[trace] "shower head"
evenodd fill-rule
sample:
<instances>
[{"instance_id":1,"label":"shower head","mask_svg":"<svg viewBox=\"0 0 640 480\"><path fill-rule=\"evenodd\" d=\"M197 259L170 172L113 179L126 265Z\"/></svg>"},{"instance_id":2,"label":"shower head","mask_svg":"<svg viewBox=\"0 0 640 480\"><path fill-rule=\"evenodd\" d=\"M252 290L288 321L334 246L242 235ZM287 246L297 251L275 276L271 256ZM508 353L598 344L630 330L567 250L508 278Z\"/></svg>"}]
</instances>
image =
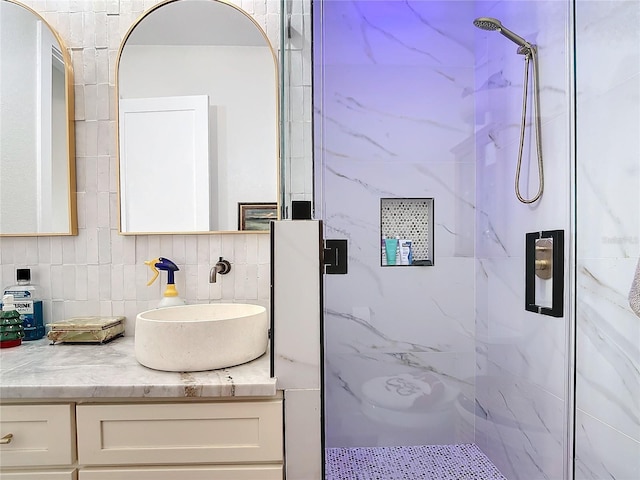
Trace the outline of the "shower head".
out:
<instances>
[{"instance_id":1,"label":"shower head","mask_svg":"<svg viewBox=\"0 0 640 480\"><path fill-rule=\"evenodd\" d=\"M494 18L486 17L479 17L481 18L476 18L473 22L474 25L480 29L493 31L496 30L509 39L521 47L525 47L530 48L531 44L524 39L508 29L504 27L500 21Z\"/></svg>"},{"instance_id":2,"label":"shower head","mask_svg":"<svg viewBox=\"0 0 640 480\"><path fill-rule=\"evenodd\" d=\"M500 21L496 19L488 17L478 17L473 22L475 26L481 29L491 31L501 29L502 25Z\"/></svg>"}]
</instances>

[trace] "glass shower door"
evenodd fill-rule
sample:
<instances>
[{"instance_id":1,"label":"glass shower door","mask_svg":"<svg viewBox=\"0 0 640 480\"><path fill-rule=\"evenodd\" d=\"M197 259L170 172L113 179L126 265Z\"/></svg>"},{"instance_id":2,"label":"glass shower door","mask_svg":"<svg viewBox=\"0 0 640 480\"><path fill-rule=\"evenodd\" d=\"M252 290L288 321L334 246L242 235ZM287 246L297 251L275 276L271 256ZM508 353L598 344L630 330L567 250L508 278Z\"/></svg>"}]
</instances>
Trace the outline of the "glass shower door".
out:
<instances>
[{"instance_id":1,"label":"glass shower door","mask_svg":"<svg viewBox=\"0 0 640 480\"><path fill-rule=\"evenodd\" d=\"M316 1L314 5L314 82L316 190L316 213L325 224L325 237L348 240L348 275L325 275L325 417L327 446L335 448L457 444L473 442L473 425L460 416L456 406L458 398L474 398L475 345L474 340L474 201L473 116L461 114L460 109L473 111L473 97L462 97L463 86L473 86L473 53L461 46L473 40L473 28L463 21L474 13L472 2ZM412 240L418 262L411 265L382 265L382 235ZM426 28L421 16L437 25L455 25L456 38L443 39L437 30ZM435 246L426 239L430 229L435 233ZM427 262L427 249L435 255L433 266ZM442 80L457 77L458 85ZM390 222L396 230L384 230ZM433 215L426 213L433 204Z\"/></svg>"},{"instance_id":2,"label":"glass shower door","mask_svg":"<svg viewBox=\"0 0 640 480\"><path fill-rule=\"evenodd\" d=\"M640 251L640 94L640 1L603 1L575 0L576 100L576 185L576 227L577 243L576 310L575 479L580 480L610 478L632 480L640 478L640 318L634 313L630 299L634 294L631 289Z\"/></svg>"},{"instance_id":3,"label":"glass shower door","mask_svg":"<svg viewBox=\"0 0 640 480\"><path fill-rule=\"evenodd\" d=\"M525 311L525 238L530 231L565 230L564 268L568 273L572 264L573 215L571 201L572 167L571 52L557 46L568 45L571 37L571 2L545 1L401 2L393 1L314 1L314 74L316 214L325 224L325 237L347 239L349 247L349 274L325 277L325 419L327 448L476 444L509 480L569 479L573 388L571 373L573 305L571 277L564 276L565 310L560 318ZM490 14L539 45L542 128L546 183L543 198L533 206L519 203L513 189L518 153L518 140L522 101L522 60L512 44L495 33L476 30L471 19ZM433 266L382 266L383 206L391 200L433 199ZM537 185L535 145L527 143L521 184L527 195Z\"/></svg>"}]
</instances>

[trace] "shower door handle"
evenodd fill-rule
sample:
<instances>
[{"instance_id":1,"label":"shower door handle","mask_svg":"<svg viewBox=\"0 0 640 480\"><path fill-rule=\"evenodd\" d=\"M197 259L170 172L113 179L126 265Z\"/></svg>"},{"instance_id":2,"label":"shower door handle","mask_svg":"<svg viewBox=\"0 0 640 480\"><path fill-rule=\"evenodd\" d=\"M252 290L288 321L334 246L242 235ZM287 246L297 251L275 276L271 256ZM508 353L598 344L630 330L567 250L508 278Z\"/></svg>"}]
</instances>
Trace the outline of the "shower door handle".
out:
<instances>
[{"instance_id":1,"label":"shower door handle","mask_svg":"<svg viewBox=\"0 0 640 480\"><path fill-rule=\"evenodd\" d=\"M564 284L564 230L559 230L526 233L525 276L525 310L558 318L563 316ZM541 299L536 298L539 291L544 288L549 280L551 283L549 305L541 305Z\"/></svg>"}]
</instances>

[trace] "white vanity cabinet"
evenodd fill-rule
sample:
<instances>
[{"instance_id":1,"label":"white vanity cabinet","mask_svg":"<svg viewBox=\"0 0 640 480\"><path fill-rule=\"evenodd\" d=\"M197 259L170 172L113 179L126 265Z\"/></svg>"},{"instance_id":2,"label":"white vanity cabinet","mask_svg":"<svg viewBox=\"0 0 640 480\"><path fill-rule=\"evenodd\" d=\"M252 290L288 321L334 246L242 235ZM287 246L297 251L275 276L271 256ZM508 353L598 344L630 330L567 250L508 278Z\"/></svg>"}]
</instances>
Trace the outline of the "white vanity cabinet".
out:
<instances>
[{"instance_id":1,"label":"white vanity cabinet","mask_svg":"<svg viewBox=\"0 0 640 480\"><path fill-rule=\"evenodd\" d=\"M70 469L50 470L44 469L46 470L35 470L13 471L0 471L0 479L5 480L76 480L77 478L75 469Z\"/></svg>"},{"instance_id":2,"label":"white vanity cabinet","mask_svg":"<svg viewBox=\"0 0 640 480\"><path fill-rule=\"evenodd\" d=\"M263 480L282 479L283 447L283 425L282 400L280 396L273 399L253 399L213 402L96 404L79 404L76 409L77 418L78 462L82 467L79 472L79 480L112 480L214 479Z\"/></svg>"},{"instance_id":3,"label":"white vanity cabinet","mask_svg":"<svg viewBox=\"0 0 640 480\"><path fill-rule=\"evenodd\" d=\"M283 411L282 394L271 397L250 397L241 398L151 401L128 399L122 402L94 399L63 404L39 405L2 405L0 421L2 435L13 433L12 443L0 445L1 465L0 479L7 480L32 478L47 480L219 480L283 480Z\"/></svg>"},{"instance_id":4,"label":"white vanity cabinet","mask_svg":"<svg viewBox=\"0 0 640 480\"><path fill-rule=\"evenodd\" d=\"M0 446L0 479L5 480L75 480L75 469L70 467L74 464L76 456L75 413L73 404L16 404L14 405L0 405L0 436L3 440Z\"/></svg>"},{"instance_id":5,"label":"white vanity cabinet","mask_svg":"<svg viewBox=\"0 0 640 480\"><path fill-rule=\"evenodd\" d=\"M99 468L89 468L79 470L79 480L277 480L283 479L282 466L253 466L232 465L228 466L206 466L178 467L174 466L160 467L141 467Z\"/></svg>"}]
</instances>

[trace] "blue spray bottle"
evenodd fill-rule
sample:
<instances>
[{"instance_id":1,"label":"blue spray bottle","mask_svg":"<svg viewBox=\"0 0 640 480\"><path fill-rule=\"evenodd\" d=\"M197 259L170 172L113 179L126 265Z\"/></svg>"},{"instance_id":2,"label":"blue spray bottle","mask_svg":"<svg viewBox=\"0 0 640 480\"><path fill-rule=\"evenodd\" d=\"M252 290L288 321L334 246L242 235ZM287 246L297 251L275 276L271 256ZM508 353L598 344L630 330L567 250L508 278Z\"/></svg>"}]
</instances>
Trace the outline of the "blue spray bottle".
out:
<instances>
[{"instance_id":1,"label":"blue spray bottle","mask_svg":"<svg viewBox=\"0 0 640 480\"><path fill-rule=\"evenodd\" d=\"M185 301L180 298L174 282L174 272L180 270L175 263L168 259L163 257L157 257L159 258L143 262L147 265L154 271L154 275L150 281L146 284L149 286L156 280L159 274L159 270L167 271L168 275L167 280L167 285L163 297L159 303L157 308L162 308L172 306L184 305Z\"/></svg>"}]
</instances>

